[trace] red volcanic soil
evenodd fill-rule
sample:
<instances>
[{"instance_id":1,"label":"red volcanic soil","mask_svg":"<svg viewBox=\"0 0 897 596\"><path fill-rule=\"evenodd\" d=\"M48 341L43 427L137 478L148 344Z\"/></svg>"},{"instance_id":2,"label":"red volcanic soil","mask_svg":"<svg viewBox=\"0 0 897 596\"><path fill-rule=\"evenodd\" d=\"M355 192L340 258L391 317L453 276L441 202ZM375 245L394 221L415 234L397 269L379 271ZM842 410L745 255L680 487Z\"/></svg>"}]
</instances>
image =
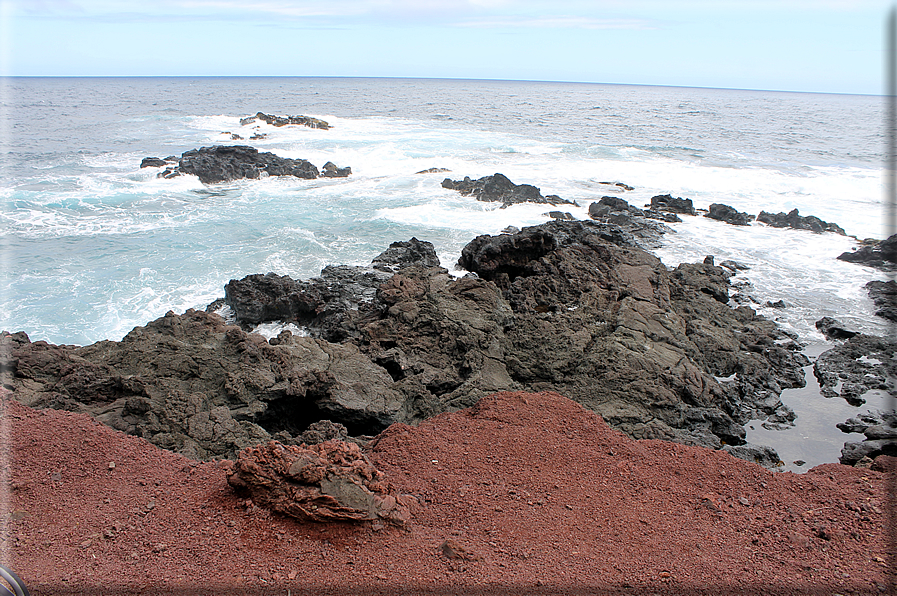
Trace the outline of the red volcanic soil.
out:
<instances>
[{"instance_id":1,"label":"red volcanic soil","mask_svg":"<svg viewBox=\"0 0 897 596\"><path fill-rule=\"evenodd\" d=\"M554 393L501 393L484 399L472 409L437 416L416 427L393 425L365 450L397 492L415 496L411 524L406 530L366 523L360 525L303 523L272 515L234 494L224 478L231 462L196 462L108 428L83 415L51 410L35 411L8 399L2 403L3 447L8 452L1 562L16 571L34 596L56 594L516 594L880 594L888 591L885 473L832 464L820 466L802 475L775 473L720 452L657 441L634 441L608 427L599 416Z\"/></svg>"}]
</instances>

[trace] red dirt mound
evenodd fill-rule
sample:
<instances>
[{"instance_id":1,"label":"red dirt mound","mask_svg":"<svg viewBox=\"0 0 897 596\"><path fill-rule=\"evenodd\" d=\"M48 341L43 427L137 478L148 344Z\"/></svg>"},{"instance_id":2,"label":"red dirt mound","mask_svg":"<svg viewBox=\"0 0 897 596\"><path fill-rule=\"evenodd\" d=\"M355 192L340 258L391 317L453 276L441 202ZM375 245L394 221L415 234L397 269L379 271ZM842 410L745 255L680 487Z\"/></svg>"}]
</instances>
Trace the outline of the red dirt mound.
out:
<instances>
[{"instance_id":1,"label":"red dirt mound","mask_svg":"<svg viewBox=\"0 0 897 596\"><path fill-rule=\"evenodd\" d=\"M819 466L805 474L775 473L720 452L656 441L634 441L608 427L599 416L556 394L501 393L484 399L472 409L437 416L415 428L394 424L367 447L368 456L398 492L413 496L412 521L405 530L375 523L339 524L302 523L274 515L236 496L225 480L232 462L195 462L107 428L82 415L50 410L34 411L11 400L3 402L2 420L8 491L3 495L2 562L17 572L35 596L54 594L421 594L561 594L610 593L879 594L888 590L884 473L835 465Z\"/></svg>"}]
</instances>

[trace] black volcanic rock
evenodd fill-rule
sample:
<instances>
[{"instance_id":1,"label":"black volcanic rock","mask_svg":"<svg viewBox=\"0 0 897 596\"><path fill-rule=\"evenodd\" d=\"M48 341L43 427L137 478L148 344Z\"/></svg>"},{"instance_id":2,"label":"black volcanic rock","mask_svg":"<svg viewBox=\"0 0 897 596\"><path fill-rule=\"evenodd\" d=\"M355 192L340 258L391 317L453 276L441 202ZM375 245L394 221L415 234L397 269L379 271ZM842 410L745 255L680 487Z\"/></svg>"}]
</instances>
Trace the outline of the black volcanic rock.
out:
<instances>
[{"instance_id":1,"label":"black volcanic rock","mask_svg":"<svg viewBox=\"0 0 897 596\"><path fill-rule=\"evenodd\" d=\"M886 239L871 245L867 244L855 251L845 252L837 257L840 260L873 267L887 271L891 271L897 268L897 233Z\"/></svg>"},{"instance_id":2,"label":"black volcanic rock","mask_svg":"<svg viewBox=\"0 0 897 596\"><path fill-rule=\"evenodd\" d=\"M345 167L341 168L332 162L327 161L322 168L321 177L348 177L351 173L351 167Z\"/></svg>"},{"instance_id":3,"label":"black volcanic rock","mask_svg":"<svg viewBox=\"0 0 897 596\"><path fill-rule=\"evenodd\" d=\"M177 169L179 173L196 175L205 184L231 181L245 178L257 179L264 173L273 176L292 176L308 179L318 178L318 169L306 160L283 158L269 152L261 153L254 147L246 146L212 146L189 151L182 154Z\"/></svg>"},{"instance_id":4,"label":"black volcanic rock","mask_svg":"<svg viewBox=\"0 0 897 596\"><path fill-rule=\"evenodd\" d=\"M442 183L442 187L455 190L466 196L474 196L478 201L493 202L501 202L504 207L513 204L527 202L557 205L566 204L575 205L576 203L563 199L555 195L542 196L540 188L526 184L515 184L502 174L498 173L475 180L466 177L462 180L456 181L446 178Z\"/></svg>"},{"instance_id":5,"label":"black volcanic rock","mask_svg":"<svg viewBox=\"0 0 897 596\"><path fill-rule=\"evenodd\" d=\"M763 211L757 216L757 221L778 228L783 228L788 227L796 229L808 230L819 233L824 232L833 232L841 235L845 235L844 231L841 227L834 223L826 222L815 216L800 216L798 209L794 209L786 214L782 212L774 214Z\"/></svg>"},{"instance_id":6,"label":"black volcanic rock","mask_svg":"<svg viewBox=\"0 0 897 596\"><path fill-rule=\"evenodd\" d=\"M708 212L705 217L725 222L734 225L738 225L745 226L750 224L754 217L746 213L740 212L730 206L722 204L711 204Z\"/></svg>"},{"instance_id":7,"label":"black volcanic rock","mask_svg":"<svg viewBox=\"0 0 897 596\"><path fill-rule=\"evenodd\" d=\"M857 333L819 356L814 364L814 373L819 383L821 393L827 397L840 396L853 405L857 406L865 403L863 395L869 391L878 390L892 393L897 387L897 361L894 357L897 352L897 343L886 338Z\"/></svg>"},{"instance_id":8,"label":"black volcanic rock","mask_svg":"<svg viewBox=\"0 0 897 596\"><path fill-rule=\"evenodd\" d=\"M848 339L859 334L858 331L848 329L838 321L830 317L825 317L815 322L815 326L828 340L837 340Z\"/></svg>"},{"instance_id":9,"label":"black volcanic rock","mask_svg":"<svg viewBox=\"0 0 897 596\"><path fill-rule=\"evenodd\" d=\"M227 283L225 302L234 310L235 326L212 313L169 314L133 331L120 342L102 342L84 347L31 343L24 334L0 334L0 381L27 405L87 412L106 424L195 458L232 457L240 448L274 439L287 443L300 441L313 424L325 419L345 426L351 435L371 435L393 422L414 423L439 413L473 405L482 397L501 390L557 391L600 413L613 426L637 438L657 438L717 448L744 443L744 422L764 417L785 425L794 415L778 400L782 388L802 386L806 359L787 335L749 308L726 306L729 272L709 264L682 264L673 272L639 246L636 237L616 226L587 221L552 221L514 233L476 237L462 250L461 265L472 273L458 279L439 266L431 244L415 240L393 244L368 267L330 266L316 278L301 281L273 274L249 276ZM250 331L258 322L290 322L305 330L303 338L286 331L269 341ZM761 452L748 447L736 452L759 459Z\"/></svg>"},{"instance_id":10,"label":"black volcanic rock","mask_svg":"<svg viewBox=\"0 0 897 596\"><path fill-rule=\"evenodd\" d=\"M890 280L886 282L877 280L868 282L865 286L869 296L877 308L875 314L891 321L897 322L897 282Z\"/></svg>"},{"instance_id":11,"label":"black volcanic rock","mask_svg":"<svg viewBox=\"0 0 897 596\"><path fill-rule=\"evenodd\" d=\"M266 114L262 112L258 112L255 116L250 116L240 120L240 124L244 126L252 123L257 120L261 120L271 125L278 127L289 125L300 125L312 128L326 130L332 127L325 121L317 118L300 115L294 116L279 116Z\"/></svg>"},{"instance_id":12,"label":"black volcanic rock","mask_svg":"<svg viewBox=\"0 0 897 596\"><path fill-rule=\"evenodd\" d=\"M658 195L651 198L650 205L650 209L656 211L661 211L691 215L695 215L695 210L691 199L675 198L668 194L664 195Z\"/></svg>"}]
</instances>

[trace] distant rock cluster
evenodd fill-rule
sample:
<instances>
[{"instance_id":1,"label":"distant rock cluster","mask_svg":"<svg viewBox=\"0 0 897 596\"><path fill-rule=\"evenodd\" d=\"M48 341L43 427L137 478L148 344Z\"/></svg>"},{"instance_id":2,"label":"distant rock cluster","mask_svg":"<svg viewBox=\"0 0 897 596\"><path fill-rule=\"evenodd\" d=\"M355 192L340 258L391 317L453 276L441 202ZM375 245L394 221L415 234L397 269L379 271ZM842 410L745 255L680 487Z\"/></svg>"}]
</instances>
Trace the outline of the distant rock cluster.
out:
<instances>
[{"instance_id":1,"label":"distant rock cluster","mask_svg":"<svg viewBox=\"0 0 897 596\"><path fill-rule=\"evenodd\" d=\"M218 145L210 147L204 147L185 152L178 158L172 156L162 159L155 157L147 157L142 160L140 167L166 167L156 176L167 179L186 174L196 175L202 183L209 184L245 179L257 179L263 176L290 176L306 179L314 179L320 177L348 177L351 173L351 168L345 167L341 168L331 162L327 162L321 172L307 160L284 158L269 152L259 152L255 147L238 145Z\"/></svg>"}]
</instances>

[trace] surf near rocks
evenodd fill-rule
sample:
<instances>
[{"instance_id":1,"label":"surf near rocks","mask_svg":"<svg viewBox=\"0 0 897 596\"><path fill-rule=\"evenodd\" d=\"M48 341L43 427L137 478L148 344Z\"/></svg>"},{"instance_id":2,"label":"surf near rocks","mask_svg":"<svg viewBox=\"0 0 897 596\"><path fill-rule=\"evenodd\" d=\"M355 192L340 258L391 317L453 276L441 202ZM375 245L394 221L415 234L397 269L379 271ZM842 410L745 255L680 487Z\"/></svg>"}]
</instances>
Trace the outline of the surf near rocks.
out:
<instances>
[{"instance_id":1,"label":"surf near rocks","mask_svg":"<svg viewBox=\"0 0 897 596\"><path fill-rule=\"evenodd\" d=\"M242 179L257 179L263 176L290 176L306 179L315 179L319 177L346 177L352 172L350 167L341 168L331 162L326 162L321 173L313 164L303 159L284 158L269 152L259 152L255 147L239 145L218 145L187 151L178 159L171 157L164 159L148 157L141 162L141 167L167 167L158 173L157 177L170 178L187 174L197 176L205 185Z\"/></svg>"},{"instance_id":2,"label":"surf near rocks","mask_svg":"<svg viewBox=\"0 0 897 596\"><path fill-rule=\"evenodd\" d=\"M794 340L749 308L728 306L729 271L709 264L684 264L672 270L641 248L635 236L612 224L555 221L507 235L477 237L463 250L460 265L471 273L459 280L440 267L431 244L416 240L394 244L367 267L327 267L319 278L299 282L279 275L253 276L229 282L224 301L233 315L232 325L210 312L173 313L133 331L120 342L102 342L84 347L31 343L24 334L4 335L4 381L26 405L86 412L109 425L194 458L235 457L239 450L273 439L298 445L311 424L328 419L363 439L397 422L415 423L439 413L473 405L485 396L501 390L558 391L603 416L611 425L636 438L655 438L728 449L750 459L773 463L768 450L743 448L745 421L759 418L787 424L794 415L778 400L782 387L802 386L805 360ZM260 322L291 323L303 330L304 337L285 331L269 341L251 331Z\"/></svg>"}]
</instances>

